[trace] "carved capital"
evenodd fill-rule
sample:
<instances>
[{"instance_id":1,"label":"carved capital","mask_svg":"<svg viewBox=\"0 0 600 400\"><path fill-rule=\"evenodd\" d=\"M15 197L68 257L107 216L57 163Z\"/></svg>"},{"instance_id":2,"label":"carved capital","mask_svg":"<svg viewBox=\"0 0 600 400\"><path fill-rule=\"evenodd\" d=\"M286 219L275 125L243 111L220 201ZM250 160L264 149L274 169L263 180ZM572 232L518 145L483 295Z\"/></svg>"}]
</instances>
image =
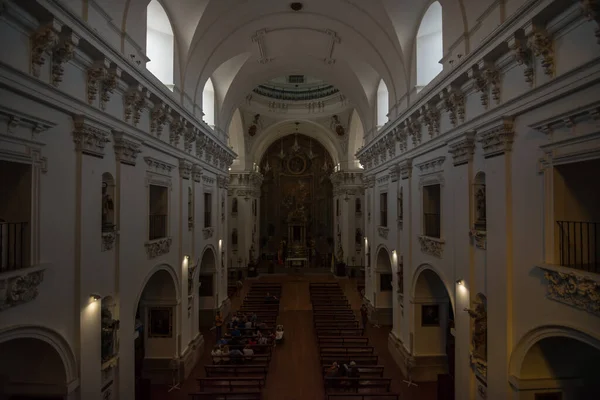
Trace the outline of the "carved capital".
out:
<instances>
[{"instance_id":1,"label":"carved capital","mask_svg":"<svg viewBox=\"0 0 600 400\"><path fill-rule=\"evenodd\" d=\"M76 150L88 155L102 158L104 155L105 144L109 142L109 131L104 129L98 125L82 116L73 117L74 123L73 139L76 146Z\"/></svg>"},{"instance_id":2,"label":"carved capital","mask_svg":"<svg viewBox=\"0 0 600 400\"><path fill-rule=\"evenodd\" d=\"M124 132L113 132L115 157L116 161L124 164L131 165L135 166L138 154L142 151L140 143L125 136Z\"/></svg>"},{"instance_id":3,"label":"carved capital","mask_svg":"<svg viewBox=\"0 0 600 400\"><path fill-rule=\"evenodd\" d=\"M586 311L600 317L600 284L582 273L574 271L570 271L566 268L555 268L540 267L544 272L544 276L548 283L547 294L548 298Z\"/></svg>"},{"instance_id":4,"label":"carved capital","mask_svg":"<svg viewBox=\"0 0 600 400\"><path fill-rule=\"evenodd\" d=\"M46 64L47 56L52 54L52 50L59 43L59 34L63 26L57 20L52 20L52 21L39 27L38 30L33 33L31 37L31 66L32 74L36 77L40 77L41 67Z\"/></svg>"},{"instance_id":5,"label":"carved capital","mask_svg":"<svg viewBox=\"0 0 600 400\"><path fill-rule=\"evenodd\" d=\"M124 117L125 121L128 122L131 120L134 126L137 126L141 117L141 114L144 108L147 104L147 101L149 97L149 92L143 86L139 85L135 85L128 90L124 97L125 104Z\"/></svg>"},{"instance_id":6,"label":"carved capital","mask_svg":"<svg viewBox=\"0 0 600 400\"><path fill-rule=\"evenodd\" d=\"M580 3L583 13L589 21L596 21L597 27L595 31L595 35L597 39L597 43L600 44L600 2L597 0L581 0Z\"/></svg>"},{"instance_id":7,"label":"carved capital","mask_svg":"<svg viewBox=\"0 0 600 400\"><path fill-rule=\"evenodd\" d=\"M212 237L214 232L214 228L210 227L209 227L202 229L203 234L203 238L206 240L207 240Z\"/></svg>"},{"instance_id":8,"label":"carved capital","mask_svg":"<svg viewBox=\"0 0 600 400\"><path fill-rule=\"evenodd\" d=\"M511 150L514 136L513 125L513 119L508 117L502 117L499 121L493 122L495 123L479 134L479 141L482 145L484 153L484 157L487 158L503 154Z\"/></svg>"},{"instance_id":9,"label":"carved capital","mask_svg":"<svg viewBox=\"0 0 600 400\"><path fill-rule=\"evenodd\" d=\"M202 168L200 165L196 164L194 164L192 170L192 174L194 182L201 182L203 171L202 173Z\"/></svg>"},{"instance_id":10,"label":"carved capital","mask_svg":"<svg viewBox=\"0 0 600 400\"><path fill-rule=\"evenodd\" d=\"M389 231L389 228L381 226L378 227L378 232L379 236L383 238L383 239L387 239Z\"/></svg>"},{"instance_id":11,"label":"carved capital","mask_svg":"<svg viewBox=\"0 0 600 400\"><path fill-rule=\"evenodd\" d=\"M110 62L108 59L96 60L93 65L87 70L87 80L86 84L87 94L87 99L89 104L93 104L99 92L101 83L106 77L108 73L108 69L110 68Z\"/></svg>"},{"instance_id":12,"label":"carved capital","mask_svg":"<svg viewBox=\"0 0 600 400\"><path fill-rule=\"evenodd\" d=\"M164 125L168 122L170 115L171 110L169 106L164 103L160 102L156 104L151 112L151 118L150 129L152 134L160 138L163 130Z\"/></svg>"},{"instance_id":13,"label":"carved capital","mask_svg":"<svg viewBox=\"0 0 600 400\"><path fill-rule=\"evenodd\" d=\"M533 52L528 42L524 37L520 37L515 35L508 40L509 47L513 53L516 62L520 65L524 67L524 75L526 83L531 87L534 81Z\"/></svg>"},{"instance_id":14,"label":"carved capital","mask_svg":"<svg viewBox=\"0 0 600 400\"><path fill-rule=\"evenodd\" d=\"M475 144L475 132L467 132L466 134L455 140L448 143L449 152L453 157L453 165L456 166L462 165L472 161L474 152Z\"/></svg>"},{"instance_id":15,"label":"carved capital","mask_svg":"<svg viewBox=\"0 0 600 400\"><path fill-rule=\"evenodd\" d=\"M473 243L476 247L480 249L485 250L487 245L487 232L473 229L469 231L469 235Z\"/></svg>"},{"instance_id":16,"label":"carved capital","mask_svg":"<svg viewBox=\"0 0 600 400\"><path fill-rule=\"evenodd\" d=\"M114 92L118 84L118 82L121 76L121 69L116 66L114 66L108 69L107 73L102 82L102 87L101 91L100 104L102 110L106 110L106 106L110 99L110 97Z\"/></svg>"},{"instance_id":17,"label":"carved capital","mask_svg":"<svg viewBox=\"0 0 600 400\"><path fill-rule=\"evenodd\" d=\"M400 175L402 180L409 179L412 175L412 160L410 159L406 159L401 162L400 162L398 166L400 171Z\"/></svg>"},{"instance_id":18,"label":"carved capital","mask_svg":"<svg viewBox=\"0 0 600 400\"><path fill-rule=\"evenodd\" d=\"M64 72L64 65L72 59L74 54L74 51L79 42L79 36L71 32L61 32L57 45L56 45L53 50L52 79L52 84L58 87L62 80Z\"/></svg>"},{"instance_id":19,"label":"carved capital","mask_svg":"<svg viewBox=\"0 0 600 400\"><path fill-rule=\"evenodd\" d=\"M39 287L44 277L44 270L27 271L29 269L24 269L19 271L18 275L6 276L7 275L0 277L0 311L34 300L38 294Z\"/></svg>"},{"instance_id":20,"label":"carved capital","mask_svg":"<svg viewBox=\"0 0 600 400\"><path fill-rule=\"evenodd\" d=\"M432 255L432 256L440 258L442 257L445 241L435 238L427 237L429 236L420 235L418 238L421 247L421 251L426 254Z\"/></svg>"},{"instance_id":21,"label":"carved capital","mask_svg":"<svg viewBox=\"0 0 600 400\"><path fill-rule=\"evenodd\" d=\"M555 67L554 50L553 39L547 31L543 28L535 26L532 26L531 41L531 45L535 56L540 58L542 68L543 68L545 75L552 77L554 74Z\"/></svg>"},{"instance_id":22,"label":"carved capital","mask_svg":"<svg viewBox=\"0 0 600 400\"><path fill-rule=\"evenodd\" d=\"M102 232L102 244L101 248L102 252L111 250L114 246L114 244L116 240L117 233L113 230L112 231Z\"/></svg>"},{"instance_id":23,"label":"carved capital","mask_svg":"<svg viewBox=\"0 0 600 400\"><path fill-rule=\"evenodd\" d=\"M183 179L189 180L191 176L192 172L192 165L190 162L183 159L179 159L179 169L180 177Z\"/></svg>"},{"instance_id":24,"label":"carved capital","mask_svg":"<svg viewBox=\"0 0 600 400\"><path fill-rule=\"evenodd\" d=\"M144 243L147 251L148 258L152 259L160 256L169 253L172 242L172 238L168 237L167 238L163 238L156 240L151 241Z\"/></svg>"}]
</instances>

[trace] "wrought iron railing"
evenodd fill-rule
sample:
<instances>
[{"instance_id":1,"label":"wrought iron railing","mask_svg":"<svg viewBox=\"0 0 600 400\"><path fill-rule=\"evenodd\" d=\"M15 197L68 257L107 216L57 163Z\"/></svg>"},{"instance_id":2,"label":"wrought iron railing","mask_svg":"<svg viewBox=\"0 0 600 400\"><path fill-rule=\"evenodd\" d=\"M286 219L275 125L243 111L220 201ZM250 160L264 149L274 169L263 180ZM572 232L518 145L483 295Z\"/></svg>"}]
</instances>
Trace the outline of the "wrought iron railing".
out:
<instances>
[{"instance_id":1,"label":"wrought iron railing","mask_svg":"<svg viewBox=\"0 0 600 400\"><path fill-rule=\"evenodd\" d=\"M566 267L588 271L589 272L600 273L600 263L599 259L600 251L600 223L596 222L572 221L557 221L559 229L559 257L560 265Z\"/></svg>"},{"instance_id":2,"label":"wrought iron railing","mask_svg":"<svg viewBox=\"0 0 600 400\"><path fill-rule=\"evenodd\" d=\"M430 237L437 238L441 238L441 231L440 214L434 213L424 213L423 217L424 219L424 226L423 224L424 231L424 235Z\"/></svg>"},{"instance_id":3,"label":"wrought iron railing","mask_svg":"<svg viewBox=\"0 0 600 400\"><path fill-rule=\"evenodd\" d=\"M0 222L0 272L13 271L28 266L29 232L27 222L12 223L4 222Z\"/></svg>"},{"instance_id":4,"label":"wrought iron railing","mask_svg":"<svg viewBox=\"0 0 600 400\"><path fill-rule=\"evenodd\" d=\"M167 236L167 215L149 215L149 240L153 240L163 238Z\"/></svg>"}]
</instances>

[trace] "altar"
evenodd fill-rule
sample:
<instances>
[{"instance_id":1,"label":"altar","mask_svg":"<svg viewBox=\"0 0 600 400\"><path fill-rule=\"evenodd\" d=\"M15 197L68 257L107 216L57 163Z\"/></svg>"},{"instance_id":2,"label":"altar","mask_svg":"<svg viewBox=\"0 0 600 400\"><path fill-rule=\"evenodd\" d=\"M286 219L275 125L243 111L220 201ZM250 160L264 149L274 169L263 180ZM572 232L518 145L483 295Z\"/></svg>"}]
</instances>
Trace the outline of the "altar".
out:
<instances>
[{"instance_id":1,"label":"altar","mask_svg":"<svg viewBox=\"0 0 600 400\"><path fill-rule=\"evenodd\" d=\"M304 268L308 267L308 258L293 257L291 258L287 258L286 261L286 268L294 267L295 268Z\"/></svg>"}]
</instances>

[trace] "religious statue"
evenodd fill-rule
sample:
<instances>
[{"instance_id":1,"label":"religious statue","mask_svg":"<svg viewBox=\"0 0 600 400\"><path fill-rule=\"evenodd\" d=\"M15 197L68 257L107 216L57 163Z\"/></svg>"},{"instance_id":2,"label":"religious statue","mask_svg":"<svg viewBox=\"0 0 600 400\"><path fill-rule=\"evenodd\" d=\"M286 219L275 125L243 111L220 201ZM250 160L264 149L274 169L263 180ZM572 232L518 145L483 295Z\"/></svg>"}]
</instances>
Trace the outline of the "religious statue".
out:
<instances>
[{"instance_id":1,"label":"religious statue","mask_svg":"<svg viewBox=\"0 0 600 400\"><path fill-rule=\"evenodd\" d=\"M486 226L486 194L484 185L480 185L476 190L475 197L476 212L475 213L475 228L481 230L485 230Z\"/></svg>"},{"instance_id":2,"label":"religious statue","mask_svg":"<svg viewBox=\"0 0 600 400\"><path fill-rule=\"evenodd\" d=\"M358 246L362 245L362 232L360 228L357 228L356 231L355 238L355 242Z\"/></svg>"},{"instance_id":3,"label":"religious statue","mask_svg":"<svg viewBox=\"0 0 600 400\"><path fill-rule=\"evenodd\" d=\"M102 186L102 224L103 230L108 230L112 229L114 225L113 220L113 215L114 205L113 200L110 194L108 194L108 185L105 181Z\"/></svg>"},{"instance_id":4,"label":"religious statue","mask_svg":"<svg viewBox=\"0 0 600 400\"><path fill-rule=\"evenodd\" d=\"M487 365L487 302L486 298L482 293L478 293L473 302L474 306L472 309L466 308L464 309L474 320L472 339L471 362L480 374L484 376L486 375Z\"/></svg>"},{"instance_id":5,"label":"religious statue","mask_svg":"<svg viewBox=\"0 0 600 400\"><path fill-rule=\"evenodd\" d=\"M101 357L103 362L110 360L117 352L117 333L119 326L119 321L112 318L112 314L108 307L102 307L101 314Z\"/></svg>"},{"instance_id":6,"label":"religious statue","mask_svg":"<svg viewBox=\"0 0 600 400\"><path fill-rule=\"evenodd\" d=\"M398 294L403 294L404 275L403 272L404 272L403 257L401 254L398 258L397 280L398 284Z\"/></svg>"}]
</instances>

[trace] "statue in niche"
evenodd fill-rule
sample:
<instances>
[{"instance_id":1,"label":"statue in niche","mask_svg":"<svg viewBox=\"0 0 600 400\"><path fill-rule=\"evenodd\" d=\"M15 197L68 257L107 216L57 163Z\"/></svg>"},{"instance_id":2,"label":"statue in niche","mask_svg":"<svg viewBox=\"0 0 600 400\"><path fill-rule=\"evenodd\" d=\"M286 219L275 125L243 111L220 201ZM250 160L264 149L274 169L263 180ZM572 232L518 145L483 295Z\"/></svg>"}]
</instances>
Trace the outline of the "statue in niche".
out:
<instances>
[{"instance_id":1,"label":"statue in niche","mask_svg":"<svg viewBox=\"0 0 600 400\"><path fill-rule=\"evenodd\" d=\"M403 221L403 192L401 188L398 198L398 219L399 221Z\"/></svg>"},{"instance_id":2,"label":"statue in niche","mask_svg":"<svg viewBox=\"0 0 600 400\"><path fill-rule=\"evenodd\" d=\"M105 182L103 182L102 187L102 227L103 231L111 230L114 226L113 212L114 210L114 203L112 197L108 192L108 184Z\"/></svg>"},{"instance_id":3,"label":"statue in niche","mask_svg":"<svg viewBox=\"0 0 600 400\"><path fill-rule=\"evenodd\" d=\"M473 309L466 308L464 309L474 320L472 339L471 362L480 374L484 376L486 375L487 363L487 299L482 293L478 293L473 302Z\"/></svg>"},{"instance_id":4,"label":"statue in niche","mask_svg":"<svg viewBox=\"0 0 600 400\"><path fill-rule=\"evenodd\" d=\"M238 202L237 197L234 197L232 200L232 212L233 214L237 214L238 210Z\"/></svg>"},{"instance_id":5,"label":"statue in niche","mask_svg":"<svg viewBox=\"0 0 600 400\"><path fill-rule=\"evenodd\" d=\"M480 230L486 230L486 194L484 185L481 185L476 188L475 195L475 207L476 205L475 214L475 229Z\"/></svg>"},{"instance_id":6,"label":"statue in niche","mask_svg":"<svg viewBox=\"0 0 600 400\"><path fill-rule=\"evenodd\" d=\"M362 236L363 238L362 232L360 228L358 228L356 229L355 238L355 242L357 246L361 246L362 242Z\"/></svg>"},{"instance_id":7,"label":"statue in niche","mask_svg":"<svg viewBox=\"0 0 600 400\"><path fill-rule=\"evenodd\" d=\"M362 213L362 204L360 199L358 198L356 198L355 201L355 213L359 214Z\"/></svg>"},{"instance_id":8,"label":"statue in niche","mask_svg":"<svg viewBox=\"0 0 600 400\"><path fill-rule=\"evenodd\" d=\"M111 359L117 352L117 333L119 325L119 321L112 318L112 313L107 306L103 306L101 312L101 354L102 362L105 362Z\"/></svg>"},{"instance_id":9,"label":"statue in niche","mask_svg":"<svg viewBox=\"0 0 600 400\"><path fill-rule=\"evenodd\" d=\"M403 290L404 276L403 274L404 270L403 259L403 255L401 255L398 259L397 279L398 283L398 292L399 294L403 294Z\"/></svg>"},{"instance_id":10,"label":"statue in niche","mask_svg":"<svg viewBox=\"0 0 600 400\"><path fill-rule=\"evenodd\" d=\"M339 117L337 115L333 115L332 117L331 126L332 130L339 136L344 136L345 132L345 130L343 126L340 121Z\"/></svg>"}]
</instances>

